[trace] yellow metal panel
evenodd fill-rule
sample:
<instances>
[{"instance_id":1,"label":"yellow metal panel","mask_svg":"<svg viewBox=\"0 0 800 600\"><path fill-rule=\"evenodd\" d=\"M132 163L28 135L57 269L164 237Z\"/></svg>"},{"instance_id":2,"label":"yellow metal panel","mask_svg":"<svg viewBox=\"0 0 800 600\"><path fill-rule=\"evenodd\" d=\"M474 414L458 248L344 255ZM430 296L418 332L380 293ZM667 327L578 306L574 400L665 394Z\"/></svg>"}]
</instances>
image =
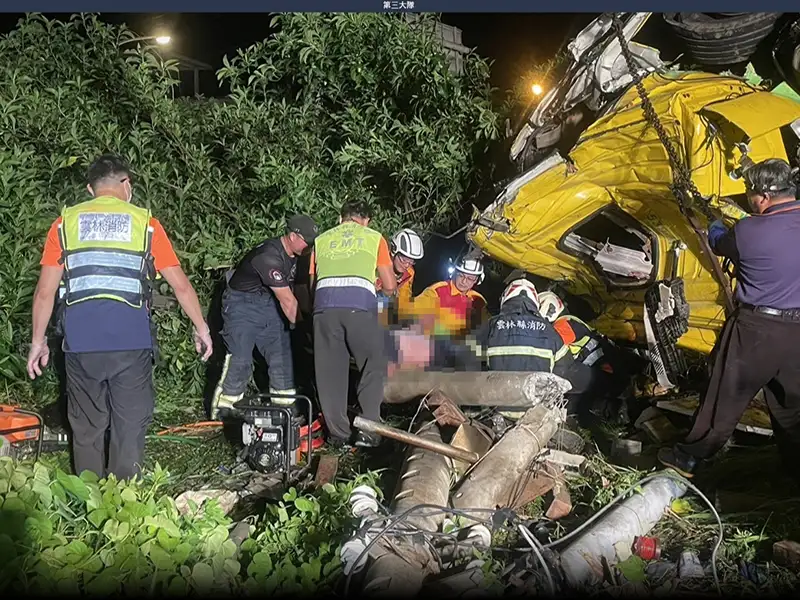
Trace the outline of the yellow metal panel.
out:
<instances>
[{"instance_id":1,"label":"yellow metal panel","mask_svg":"<svg viewBox=\"0 0 800 600\"><path fill-rule=\"evenodd\" d=\"M601 315L592 325L615 339L644 341L643 312L644 289L608 288L590 262L559 250L556 246L567 232L603 208L616 206L635 219L646 230L656 236L655 278L671 278L674 266L673 243L681 240L686 246L674 272L682 278L690 308L689 331L677 342L681 347L709 353L724 320L724 293L713 277L709 258L701 252L700 244L669 189L672 176L667 154L653 127L645 121L637 91L632 87L600 118L585 130L569 156L576 168L570 171L565 164L555 166L522 186L515 197L496 207L491 217L507 220L511 230L504 233L473 225L467 235L489 256L514 267L563 283L569 292L585 297ZM755 162L773 157L786 158L779 127L800 117L800 103L759 91L739 79L702 73L670 73L650 75L642 82L668 135L689 166L695 183L703 196L711 197L711 205L732 222L745 214L734 205L721 202L718 198L744 194L744 182L731 179L729 173L737 166L740 155L732 144L741 141L719 131L712 135L708 128L708 117L700 114L711 103L752 136L749 155Z\"/></svg>"},{"instance_id":2,"label":"yellow metal panel","mask_svg":"<svg viewBox=\"0 0 800 600\"><path fill-rule=\"evenodd\" d=\"M759 91L730 100L713 103L703 108L703 112L711 113L736 126L752 138L756 138L791 123L800 117L800 103L793 100L764 91Z\"/></svg>"}]
</instances>

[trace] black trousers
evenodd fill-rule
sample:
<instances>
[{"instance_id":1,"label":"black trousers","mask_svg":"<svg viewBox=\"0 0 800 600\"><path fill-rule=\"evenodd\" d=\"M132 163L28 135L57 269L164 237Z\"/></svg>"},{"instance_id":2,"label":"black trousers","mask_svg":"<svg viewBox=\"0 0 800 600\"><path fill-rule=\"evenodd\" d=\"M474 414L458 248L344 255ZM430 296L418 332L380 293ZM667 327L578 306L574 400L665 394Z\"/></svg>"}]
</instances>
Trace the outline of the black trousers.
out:
<instances>
[{"instance_id":1,"label":"black trousers","mask_svg":"<svg viewBox=\"0 0 800 600\"><path fill-rule=\"evenodd\" d=\"M370 420L379 420L388 363L383 332L376 313L346 309L327 309L314 314L314 361L318 396L324 419L331 437L343 440L349 439L351 435L350 421L347 414L350 356L354 359L360 375L357 394L363 417Z\"/></svg>"},{"instance_id":2,"label":"black trousers","mask_svg":"<svg viewBox=\"0 0 800 600\"><path fill-rule=\"evenodd\" d=\"M121 480L139 473L143 462L146 431L151 422L155 403L153 376L152 350L130 351L86 353L65 353L68 403L68 416L71 428L75 470L79 474L86 469L102 478L112 473ZM107 455L105 445L106 431L110 434Z\"/></svg>"},{"instance_id":3,"label":"black trousers","mask_svg":"<svg viewBox=\"0 0 800 600\"><path fill-rule=\"evenodd\" d=\"M274 300L269 293L263 294L241 292L228 288L223 297L223 324L222 336L230 356L226 358L227 363L222 382L222 393L234 396L245 393L253 370L253 352L256 348L267 362L270 388L280 391L294 389L294 375L290 331Z\"/></svg>"},{"instance_id":4,"label":"black trousers","mask_svg":"<svg viewBox=\"0 0 800 600\"><path fill-rule=\"evenodd\" d=\"M684 443L678 445L680 449L699 459L709 458L721 449L731 436L748 405L760 389L764 389L776 442L782 455L795 472L799 470L795 465L800 454L800 354L797 350L797 342L800 338L800 322L756 313L747 309L739 309L726 321L714 351L715 357L708 389L694 417L693 426Z\"/></svg>"}]
</instances>

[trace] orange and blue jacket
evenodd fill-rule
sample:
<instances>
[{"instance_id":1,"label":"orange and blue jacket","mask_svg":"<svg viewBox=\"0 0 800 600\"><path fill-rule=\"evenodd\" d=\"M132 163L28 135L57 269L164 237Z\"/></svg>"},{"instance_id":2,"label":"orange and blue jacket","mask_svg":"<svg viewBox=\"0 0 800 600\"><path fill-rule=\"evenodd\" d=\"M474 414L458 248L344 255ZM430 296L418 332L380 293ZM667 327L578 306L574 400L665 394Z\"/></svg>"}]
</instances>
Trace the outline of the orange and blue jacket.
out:
<instances>
[{"instance_id":1,"label":"orange and blue jacket","mask_svg":"<svg viewBox=\"0 0 800 600\"><path fill-rule=\"evenodd\" d=\"M430 335L447 335L451 337L460 338L473 329L488 321L489 315L485 298L479 293L472 290L463 293L456 288L452 281L443 281L430 286L413 300L413 311L416 318L423 326L426 333Z\"/></svg>"},{"instance_id":2,"label":"orange and blue jacket","mask_svg":"<svg viewBox=\"0 0 800 600\"><path fill-rule=\"evenodd\" d=\"M413 302L412 291L415 274L414 267L410 267L397 279L397 292L396 303L397 315L400 320L404 320L413 318ZM379 319L386 327L389 322L389 315L388 311L384 310L379 313ZM381 293L382 285L380 278L377 278L375 284L377 293Z\"/></svg>"}]
</instances>

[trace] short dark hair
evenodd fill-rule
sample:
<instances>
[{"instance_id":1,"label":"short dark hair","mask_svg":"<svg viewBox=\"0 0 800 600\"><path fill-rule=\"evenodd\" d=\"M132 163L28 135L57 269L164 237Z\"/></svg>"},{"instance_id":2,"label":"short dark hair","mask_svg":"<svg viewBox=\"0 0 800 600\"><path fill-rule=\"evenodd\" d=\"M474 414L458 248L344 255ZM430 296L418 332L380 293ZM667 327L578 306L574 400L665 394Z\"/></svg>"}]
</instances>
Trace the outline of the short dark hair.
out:
<instances>
[{"instance_id":1,"label":"short dark hair","mask_svg":"<svg viewBox=\"0 0 800 600\"><path fill-rule=\"evenodd\" d=\"M771 196L780 196L795 195L797 186L793 180L793 172L791 166L783 159L769 159L756 164L745 170L743 175L747 190L760 194L767 194Z\"/></svg>"},{"instance_id":2,"label":"short dark hair","mask_svg":"<svg viewBox=\"0 0 800 600\"><path fill-rule=\"evenodd\" d=\"M373 214L371 207L366 201L356 201L354 202L348 202L343 205L341 209L340 215L342 219L346 219L354 217L369 219L371 219Z\"/></svg>"},{"instance_id":3,"label":"short dark hair","mask_svg":"<svg viewBox=\"0 0 800 600\"><path fill-rule=\"evenodd\" d=\"M124 159L118 155L112 154L104 154L95 159L87 170L87 178L88 184L94 187L99 183L115 180L118 182L126 177L130 177L131 173L130 169Z\"/></svg>"}]
</instances>

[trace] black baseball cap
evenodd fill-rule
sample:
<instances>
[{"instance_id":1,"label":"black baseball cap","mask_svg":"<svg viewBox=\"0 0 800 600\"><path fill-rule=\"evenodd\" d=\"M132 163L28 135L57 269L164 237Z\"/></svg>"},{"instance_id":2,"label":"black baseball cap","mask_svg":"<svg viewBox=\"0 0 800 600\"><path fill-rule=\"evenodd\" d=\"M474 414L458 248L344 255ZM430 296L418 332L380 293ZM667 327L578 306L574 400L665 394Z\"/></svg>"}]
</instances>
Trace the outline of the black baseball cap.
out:
<instances>
[{"instance_id":1,"label":"black baseball cap","mask_svg":"<svg viewBox=\"0 0 800 600\"><path fill-rule=\"evenodd\" d=\"M318 234L318 228L313 219L306 215L293 215L288 221L288 230L301 236L309 245L313 243Z\"/></svg>"}]
</instances>

